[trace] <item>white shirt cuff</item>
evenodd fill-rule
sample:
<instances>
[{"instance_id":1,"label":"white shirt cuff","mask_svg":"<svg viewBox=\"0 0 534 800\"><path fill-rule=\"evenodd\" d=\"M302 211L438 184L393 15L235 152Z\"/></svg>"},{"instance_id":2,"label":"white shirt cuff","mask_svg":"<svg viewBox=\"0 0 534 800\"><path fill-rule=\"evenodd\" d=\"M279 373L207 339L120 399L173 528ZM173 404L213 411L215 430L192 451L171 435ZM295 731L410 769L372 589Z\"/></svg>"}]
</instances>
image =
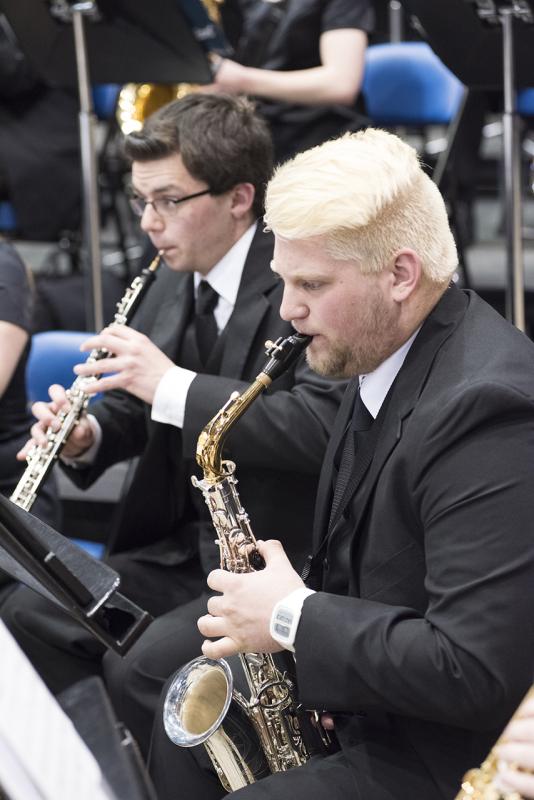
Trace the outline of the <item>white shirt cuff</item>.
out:
<instances>
[{"instance_id":1,"label":"white shirt cuff","mask_svg":"<svg viewBox=\"0 0 534 800\"><path fill-rule=\"evenodd\" d=\"M306 587L302 587L292 592L276 604L271 615L270 626L270 634L275 641L282 645L285 649L295 652L294 644L304 601L307 597L316 592Z\"/></svg>"},{"instance_id":2,"label":"white shirt cuff","mask_svg":"<svg viewBox=\"0 0 534 800\"><path fill-rule=\"evenodd\" d=\"M198 373L178 366L173 366L167 370L161 379L155 391L151 413L152 421L173 425L179 428L183 428L187 395L190 385Z\"/></svg>"},{"instance_id":3,"label":"white shirt cuff","mask_svg":"<svg viewBox=\"0 0 534 800\"><path fill-rule=\"evenodd\" d=\"M60 460L67 466L75 468L80 468L92 465L99 450L102 439L102 429L98 421L94 415L88 413L87 419L93 431L93 442L89 448L77 457L66 457L60 456Z\"/></svg>"}]
</instances>

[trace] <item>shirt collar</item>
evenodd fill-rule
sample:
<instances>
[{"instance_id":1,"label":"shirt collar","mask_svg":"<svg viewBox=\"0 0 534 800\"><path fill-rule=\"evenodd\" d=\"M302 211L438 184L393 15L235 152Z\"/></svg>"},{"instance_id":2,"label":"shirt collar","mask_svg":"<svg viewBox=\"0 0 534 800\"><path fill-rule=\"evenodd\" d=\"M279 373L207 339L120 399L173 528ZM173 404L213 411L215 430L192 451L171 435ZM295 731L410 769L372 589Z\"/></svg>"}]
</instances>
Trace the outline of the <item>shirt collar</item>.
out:
<instances>
[{"instance_id":1,"label":"shirt collar","mask_svg":"<svg viewBox=\"0 0 534 800\"><path fill-rule=\"evenodd\" d=\"M197 272L194 273L194 279L195 297L201 280L205 279L216 292L230 304L234 306L235 304L247 255L256 231L257 224L255 221L205 276Z\"/></svg>"},{"instance_id":2,"label":"shirt collar","mask_svg":"<svg viewBox=\"0 0 534 800\"><path fill-rule=\"evenodd\" d=\"M405 343L376 368L373 372L359 376L360 394L362 400L371 415L376 418L391 386L401 368L404 361L420 329L420 326Z\"/></svg>"}]
</instances>

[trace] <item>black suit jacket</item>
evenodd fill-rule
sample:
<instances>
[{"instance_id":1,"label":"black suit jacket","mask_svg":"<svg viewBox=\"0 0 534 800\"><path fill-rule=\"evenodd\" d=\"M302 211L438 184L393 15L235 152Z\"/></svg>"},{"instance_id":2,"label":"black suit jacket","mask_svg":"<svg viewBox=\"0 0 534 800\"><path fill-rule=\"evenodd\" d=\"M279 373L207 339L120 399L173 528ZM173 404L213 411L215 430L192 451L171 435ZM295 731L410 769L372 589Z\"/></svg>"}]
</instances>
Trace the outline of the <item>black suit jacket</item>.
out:
<instances>
[{"instance_id":1,"label":"black suit jacket","mask_svg":"<svg viewBox=\"0 0 534 800\"><path fill-rule=\"evenodd\" d=\"M534 536L534 345L473 294L450 287L423 325L392 387L371 467L346 501L343 518L328 536L333 457L351 412L348 398L341 406L321 479L315 530L315 548L321 555L323 590L306 599L296 641L296 659L301 698L307 706L338 711L337 728L362 800L454 798L464 770L481 762L531 682L534 662ZM347 536L350 575L330 574ZM342 577L349 584L345 597L327 592Z\"/></svg>"},{"instance_id":2,"label":"black suit jacket","mask_svg":"<svg viewBox=\"0 0 534 800\"><path fill-rule=\"evenodd\" d=\"M232 391L245 389L266 364L265 340L289 335L292 326L280 319L279 311L283 287L269 268L273 244L271 236L258 230L248 254L234 310L218 345L218 375L197 375L188 392L183 430L150 420L150 407L123 391L111 392L91 408L103 428L103 440L97 459L90 469L68 471L80 485L89 485L112 463L140 454L140 461L122 509L115 542L116 551L148 546L144 555L151 560L181 563L196 555L199 541L206 570L218 563L218 554L212 525L200 491L191 487L190 476L196 471L195 450L199 431L228 399ZM224 455L236 461L240 495L257 537L281 537L293 559L299 563L310 545L317 480L328 438L345 384L328 382L313 373L302 358L282 376L247 411L228 438ZM173 272L164 266L136 317L135 327L145 332L161 350L175 360L191 309L193 275Z\"/></svg>"}]
</instances>

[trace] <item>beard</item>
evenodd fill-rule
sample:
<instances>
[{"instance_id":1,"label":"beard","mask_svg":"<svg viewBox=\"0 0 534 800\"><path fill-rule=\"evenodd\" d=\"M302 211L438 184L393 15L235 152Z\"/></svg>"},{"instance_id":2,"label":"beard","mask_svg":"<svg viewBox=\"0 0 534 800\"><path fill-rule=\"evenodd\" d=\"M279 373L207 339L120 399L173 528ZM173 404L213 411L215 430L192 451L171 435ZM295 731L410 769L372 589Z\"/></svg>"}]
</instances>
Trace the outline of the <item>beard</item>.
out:
<instances>
[{"instance_id":1,"label":"beard","mask_svg":"<svg viewBox=\"0 0 534 800\"><path fill-rule=\"evenodd\" d=\"M400 346L397 309L388 305L378 287L369 294L364 308L359 312L357 324L354 324L354 319L348 320L344 329L353 332L353 340L348 342L324 340L326 345L322 352L314 353L309 347L306 351L306 359L310 368L320 375L331 378L348 378L372 372Z\"/></svg>"}]
</instances>

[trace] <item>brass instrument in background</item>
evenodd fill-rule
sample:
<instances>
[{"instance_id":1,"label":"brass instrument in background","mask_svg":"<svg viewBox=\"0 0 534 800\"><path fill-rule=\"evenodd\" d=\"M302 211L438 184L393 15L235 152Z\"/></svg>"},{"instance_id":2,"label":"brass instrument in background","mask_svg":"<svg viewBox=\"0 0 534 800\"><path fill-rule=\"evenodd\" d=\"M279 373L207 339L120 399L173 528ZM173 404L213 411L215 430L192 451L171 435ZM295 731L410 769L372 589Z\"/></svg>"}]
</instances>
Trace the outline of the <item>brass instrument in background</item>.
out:
<instances>
[{"instance_id":1,"label":"brass instrument in background","mask_svg":"<svg viewBox=\"0 0 534 800\"><path fill-rule=\"evenodd\" d=\"M281 671L271 654L247 653L240 656L251 697L248 701L233 688L232 672L225 660L216 661L202 657L193 660L175 675L167 694L164 710L164 724L168 736L176 745L188 747L203 743L223 785L230 792L269 774L304 764L313 752L326 751L330 744L327 732L310 724L306 741L303 728L309 720L309 713L297 709L294 683L285 671ZM251 386L240 395L236 392L201 432L197 444L197 460L203 471L203 481L193 477L193 484L202 491L216 531L222 569L238 573L248 573L263 566L249 522L248 516L242 506L236 488L235 463L222 460L222 447L227 433L261 392L296 360L310 341L310 337L296 334L285 339L267 343L270 359ZM317 739L310 745L311 735Z\"/></svg>"},{"instance_id":2,"label":"brass instrument in background","mask_svg":"<svg viewBox=\"0 0 534 800\"><path fill-rule=\"evenodd\" d=\"M516 792L503 793L493 786L493 780L497 774L498 758L493 747L480 767L470 770L464 775L460 791L454 800L521 800L521 796ZM511 721L521 716L521 712L526 702L534 697L534 684L528 692L513 715ZM498 740L494 747L503 742L504 734Z\"/></svg>"},{"instance_id":3,"label":"brass instrument in background","mask_svg":"<svg viewBox=\"0 0 534 800\"><path fill-rule=\"evenodd\" d=\"M183 82L174 84L152 83L129 83L124 85L119 94L117 102L117 120L122 133L126 135L141 130L145 121L152 113L171 101L180 99L197 90L199 85ZM225 0L200 0L210 19L215 25L220 26L221 22L220 6Z\"/></svg>"},{"instance_id":4,"label":"brass instrument in background","mask_svg":"<svg viewBox=\"0 0 534 800\"><path fill-rule=\"evenodd\" d=\"M50 428L46 431L47 443L42 447L34 446L27 456L27 466L10 498L14 504L29 512L37 496L38 492L60 454L71 432L88 405L90 396L85 390L88 384L97 380L97 376L78 376L67 391L70 407L68 411L63 411L59 414L60 430L54 431ZM142 270L141 274L135 277L118 303L113 323L127 326L153 281L162 256L158 254L147 268ZM91 350L86 363L93 363L110 355L105 348Z\"/></svg>"}]
</instances>

